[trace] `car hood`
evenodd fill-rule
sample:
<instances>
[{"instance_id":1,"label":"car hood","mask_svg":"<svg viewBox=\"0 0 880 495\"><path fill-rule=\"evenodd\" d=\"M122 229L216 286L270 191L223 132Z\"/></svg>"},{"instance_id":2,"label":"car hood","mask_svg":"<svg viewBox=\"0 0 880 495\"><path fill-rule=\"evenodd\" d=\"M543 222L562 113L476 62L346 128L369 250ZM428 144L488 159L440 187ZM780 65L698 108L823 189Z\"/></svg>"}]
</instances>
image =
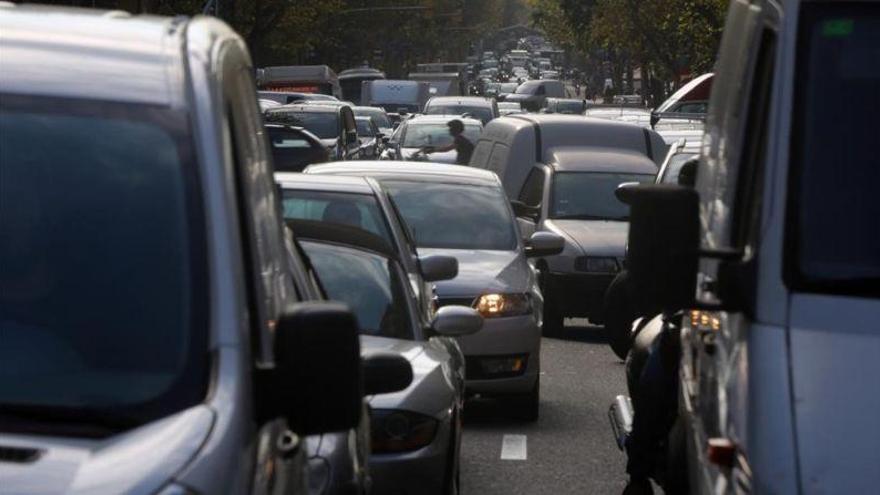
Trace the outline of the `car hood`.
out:
<instances>
[{"instance_id":1,"label":"car hood","mask_svg":"<svg viewBox=\"0 0 880 495\"><path fill-rule=\"evenodd\" d=\"M412 366L413 380L409 387L399 392L369 396L368 401L372 409L403 409L434 417L441 417L454 401L455 392L454 385L450 383L444 369L450 358L448 354L424 342L369 336L361 336L361 352L363 356L378 352L397 354L407 359Z\"/></svg>"},{"instance_id":2,"label":"car hood","mask_svg":"<svg viewBox=\"0 0 880 495\"><path fill-rule=\"evenodd\" d=\"M442 163L455 164L457 157L457 152L453 150L452 151L432 153L428 155L427 161L438 163ZM413 155L421 149L419 148L401 148L402 160L412 160Z\"/></svg>"},{"instance_id":3,"label":"car hood","mask_svg":"<svg viewBox=\"0 0 880 495\"><path fill-rule=\"evenodd\" d=\"M27 463L0 463L0 476L4 493L26 493L30 495L53 494L154 494L190 461L207 438L214 422L214 413L208 406L200 405L123 433L102 439L76 439L46 436L0 434L0 446L35 449L43 453L34 461Z\"/></svg>"},{"instance_id":4,"label":"car hood","mask_svg":"<svg viewBox=\"0 0 880 495\"><path fill-rule=\"evenodd\" d=\"M584 254L592 256L602 256L623 257L625 253L629 223L620 221L572 220L548 220L544 222L545 228L565 237L569 243L575 244Z\"/></svg>"},{"instance_id":5,"label":"car hood","mask_svg":"<svg viewBox=\"0 0 880 495\"><path fill-rule=\"evenodd\" d=\"M530 282L531 270L523 254L517 251L475 250L425 248L419 248L419 254L423 256L432 254L452 256L458 260L459 269L457 277L451 280L436 282L436 290L439 297L474 297L489 292L516 293L528 292Z\"/></svg>"}]
</instances>

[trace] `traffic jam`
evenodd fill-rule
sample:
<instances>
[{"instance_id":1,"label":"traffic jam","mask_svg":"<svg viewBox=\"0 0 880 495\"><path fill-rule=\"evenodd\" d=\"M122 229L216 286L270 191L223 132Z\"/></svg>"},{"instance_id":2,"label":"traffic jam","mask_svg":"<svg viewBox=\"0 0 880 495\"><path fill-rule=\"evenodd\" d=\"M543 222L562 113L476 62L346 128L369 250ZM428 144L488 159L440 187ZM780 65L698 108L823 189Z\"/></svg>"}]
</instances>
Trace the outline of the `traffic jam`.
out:
<instances>
[{"instance_id":1,"label":"traffic jam","mask_svg":"<svg viewBox=\"0 0 880 495\"><path fill-rule=\"evenodd\" d=\"M109 494L178 495L241 494L337 495L524 494L866 494L880 491L880 386L874 377L880 370L880 163L873 149L880 130L880 1L765 0L629 1L489 0L482 2L237 1L111 1L0 4L0 495ZM657 16L681 9L671 21L691 41L683 44ZM694 26L713 12L714 31Z\"/></svg>"}]
</instances>

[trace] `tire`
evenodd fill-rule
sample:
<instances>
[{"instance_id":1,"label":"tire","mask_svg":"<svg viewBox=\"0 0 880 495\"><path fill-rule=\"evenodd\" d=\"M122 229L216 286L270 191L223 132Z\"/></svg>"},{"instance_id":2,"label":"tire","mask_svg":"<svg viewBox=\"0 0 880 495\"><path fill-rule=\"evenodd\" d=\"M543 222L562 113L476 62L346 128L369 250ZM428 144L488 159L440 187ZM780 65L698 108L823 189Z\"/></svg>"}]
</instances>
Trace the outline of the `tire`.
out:
<instances>
[{"instance_id":1,"label":"tire","mask_svg":"<svg viewBox=\"0 0 880 495\"><path fill-rule=\"evenodd\" d=\"M625 359L632 346L632 323L636 317L635 313L632 309L628 295L628 278L626 272L622 272L612 282L606 292L604 300L604 310L605 320L604 331L608 343L615 355L621 359Z\"/></svg>"},{"instance_id":2,"label":"tire","mask_svg":"<svg viewBox=\"0 0 880 495\"><path fill-rule=\"evenodd\" d=\"M528 422L534 422L539 419L540 399L540 373L531 391L525 394L516 397L513 401L513 410L516 418Z\"/></svg>"},{"instance_id":3,"label":"tire","mask_svg":"<svg viewBox=\"0 0 880 495\"><path fill-rule=\"evenodd\" d=\"M554 302L555 300L549 288L546 272L549 269L545 266L540 269L540 276L539 283L544 299L542 336L554 338L562 336L564 332L564 317L558 309Z\"/></svg>"}]
</instances>

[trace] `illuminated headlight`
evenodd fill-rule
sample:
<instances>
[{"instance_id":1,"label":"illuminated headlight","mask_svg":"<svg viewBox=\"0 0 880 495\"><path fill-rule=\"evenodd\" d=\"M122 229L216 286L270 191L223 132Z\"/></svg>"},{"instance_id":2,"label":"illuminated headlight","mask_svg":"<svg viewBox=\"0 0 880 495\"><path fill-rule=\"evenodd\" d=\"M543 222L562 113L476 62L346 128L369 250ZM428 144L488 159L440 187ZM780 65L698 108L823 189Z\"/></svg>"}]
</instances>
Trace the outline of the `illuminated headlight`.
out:
<instances>
[{"instance_id":1,"label":"illuminated headlight","mask_svg":"<svg viewBox=\"0 0 880 495\"><path fill-rule=\"evenodd\" d=\"M485 318L516 316L528 314L532 312L531 298L526 294L486 294L479 297L474 304L474 308Z\"/></svg>"},{"instance_id":2,"label":"illuminated headlight","mask_svg":"<svg viewBox=\"0 0 880 495\"><path fill-rule=\"evenodd\" d=\"M584 272L599 273L617 273L619 269L618 263L615 257L596 257L585 256L576 258L574 265L575 270Z\"/></svg>"},{"instance_id":3,"label":"illuminated headlight","mask_svg":"<svg viewBox=\"0 0 880 495\"><path fill-rule=\"evenodd\" d=\"M438 421L431 417L408 411L375 409L372 413L371 422L371 447L373 453L391 453L412 451L429 445L434 439L438 426Z\"/></svg>"}]
</instances>

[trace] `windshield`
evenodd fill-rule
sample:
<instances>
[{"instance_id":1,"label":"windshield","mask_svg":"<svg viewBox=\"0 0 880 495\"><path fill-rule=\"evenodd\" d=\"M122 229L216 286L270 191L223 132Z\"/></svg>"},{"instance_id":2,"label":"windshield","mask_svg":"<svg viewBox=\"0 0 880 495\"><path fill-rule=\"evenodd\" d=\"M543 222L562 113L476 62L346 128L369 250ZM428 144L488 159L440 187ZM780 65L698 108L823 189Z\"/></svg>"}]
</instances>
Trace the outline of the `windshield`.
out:
<instances>
[{"instance_id":1,"label":"windshield","mask_svg":"<svg viewBox=\"0 0 880 495\"><path fill-rule=\"evenodd\" d=\"M530 95L534 94L536 90L540 87L541 83L540 81L529 81L523 83L517 87L515 93L518 94L523 94Z\"/></svg>"},{"instance_id":2,"label":"windshield","mask_svg":"<svg viewBox=\"0 0 880 495\"><path fill-rule=\"evenodd\" d=\"M789 209L793 223L789 239L794 284L805 289L826 292L844 291L878 295L880 291L880 199L876 187L880 180L880 169L877 165L877 110L880 106L880 66L877 62L880 27L880 11L877 4L804 4L799 42L801 49L797 61L798 87L795 94L796 123L792 137L793 160L791 164L794 188Z\"/></svg>"},{"instance_id":3,"label":"windshield","mask_svg":"<svg viewBox=\"0 0 880 495\"><path fill-rule=\"evenodd\" d=\"M295 112L288 110L275 110L271 109L266 112L266 121L270 123L282 123L304 128L322 139L334 139L339 137L340 127L337 112Z\"/></svg>"},{"instance_id":4,"label":"windshield","mask_svg":"<svg viewBox=\"0 0 880 495\"><path fill-rule=\"evenodd\" d=\"M373 128L371 125L371 121L369 118L365 119L360 118L356 119L357 131L358 135L362 137L374 137L375 133Z\"/></svg>"},{"instance_id":5,"label":"windshield","mask_svg":"<svg viewBox=\"0 0 880 495\"><path fill-rule=\"evenodd\" d=\"M285 219L297 219L330 222L360 228L380 237L391 246L395 245L389 229L376 198L373 195L292 189L285 189L283 193L283 214Z\"/></svg>"},{"instance_id":6,"label":"windshield","mask_svg":"<svg viewBox=\"0 0 880 495\"><path fill-rule=\"evenodd\" d=\"M196 165L186 117L182 113L143 105L76 101L4 95L0 99L0 335L0 409L15 412L18 408L31 420L42 414L59 414L60 421L73 420L60 411L75 411L79 419L93 414L97 422L124 426L142 423L195 404L204 398L207 375L205 295L205 250L195 171Z\"/></svg>"},{"instance_id":7,"label":"windshield","mask_svg":"<svg viewBox=\"0 0 880 495\"><path fill-rule=\"evenodd\" d=\"M553 175L553 183L551 193L551 209L549 213L550 218L561 219L610 220L627 221L629 216L629 207L617 199L614 193L616 189L620 184L628 182L652 182L655 176L648 174L636 174L597 172L561 172Z\"/></svg>"},{"instance_id":8,"label":"windshield","mask_svg":"<svg viewBox=\"0 0 880 495\"><path fill-rule=\"evenodd\" d=\"M497 187L421 182L384 181L383 185L388 190L415 240L417 247L459 249L504 250L515 250L517 245L512 216L507 205L507 199L503 192Z\"/></svg>"},{"instance_id":9,"label":"windshield","mask_svg":"<svg viewBox=\"0 0 880 495\"><path fill-rule=\"evenodd\" d=\"M404 133L403 147L413 148L427 146L441 147L449 145L453 143L453 138L449 132L449 128L446 123L407 123ZM475 143L479 138L481 131L480 126L466 123L463 135L472 143Z\"/></svg>"},{"instance_id":10,"label":"windshield","mask_svg":"<svg viewBox=\"0 0 880 495\"><path fill-rule=\"evenodd\" d=\"M414 339L413 325L407 309L409 302L404 283L392 262L381 256L362 250L310 241L302 241L301 244L317 273L319 279L329 298L347 304L356 317L362 334L410 340Z\"/></svg>"},{"instance_id":11,"label":"windshield","mask_svg":"<svg viewBox=\"0 0 880 495\"><path fill-rule=\"evenodd\" d=\"M355 116L365 116L370 117L378 128L391 128L392 125L385 111L378 109L363 109L355 108L354 111Z\"/></svg>"},{"instance_id":12,"label":"windshield","mask_svg":"<svg viewBox=\"0 0 880 495\"><path fill-rule=\"evenodd\" d=\"M468 114L472 117L480 120L485 124L493 119L492 107L482 106L473 106L462 104L433 104L425 109L425 114L434 115L459 115Z\"/></svg>"}]
</instances>

